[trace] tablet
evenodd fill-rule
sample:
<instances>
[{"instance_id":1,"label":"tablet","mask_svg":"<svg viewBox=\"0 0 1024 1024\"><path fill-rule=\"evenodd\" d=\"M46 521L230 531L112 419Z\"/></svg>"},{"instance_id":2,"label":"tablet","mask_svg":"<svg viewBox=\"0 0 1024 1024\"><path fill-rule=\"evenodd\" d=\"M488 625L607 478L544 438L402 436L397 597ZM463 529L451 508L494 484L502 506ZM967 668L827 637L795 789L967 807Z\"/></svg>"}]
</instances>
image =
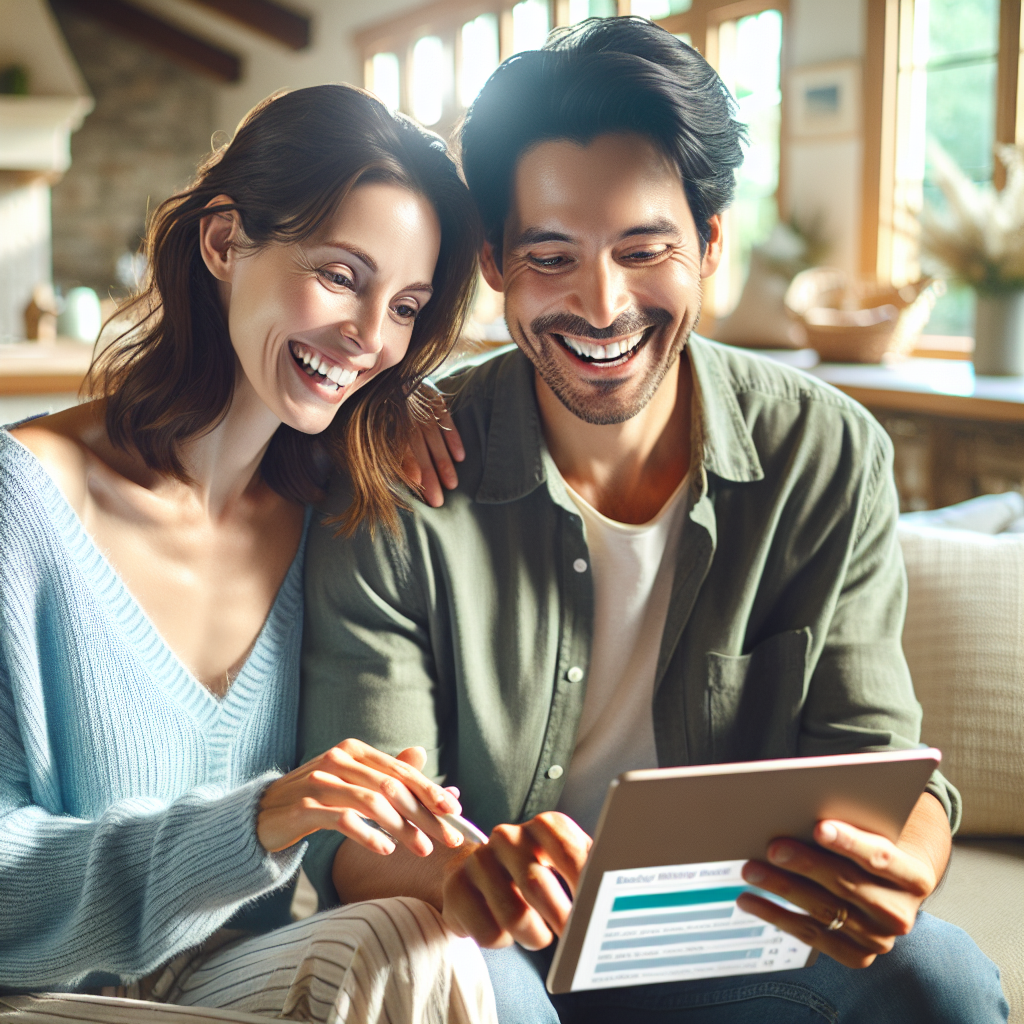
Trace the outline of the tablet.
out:
<instances>
[{"instance_id":1,"label":"tablet","mask_svg":"<svg viewBox=\"0 0 1024 1024\"><path fill-rule=\"evenodd\" d=\"M567 926L559 942L546 982L551 993L786 970L811 965L817 952L761 919L745 913L735 904L739 893L753 891L777 902L785 902L744 883L739 870L748 859L764 859L769 841L785 835L811 843L815 822L829 817L896 840L942 754L930 749L784 759L627 772L611 782Z\"/></svg>"}]
</instances>

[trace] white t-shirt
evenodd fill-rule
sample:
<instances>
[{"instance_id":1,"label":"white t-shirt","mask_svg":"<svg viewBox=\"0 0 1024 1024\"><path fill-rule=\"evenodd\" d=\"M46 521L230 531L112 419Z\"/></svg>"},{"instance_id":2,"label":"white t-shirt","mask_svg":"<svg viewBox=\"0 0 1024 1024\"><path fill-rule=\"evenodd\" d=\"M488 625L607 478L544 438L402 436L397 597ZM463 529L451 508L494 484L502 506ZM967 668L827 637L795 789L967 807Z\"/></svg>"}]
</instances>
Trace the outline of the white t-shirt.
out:
<instances>
[{"instance_id":1,"label":"white t-shirt","mask_svg":"<svg viewBox=\"0 0 1024 1024\"><path fill-rule=\"evenodd\" d=\"M676 557L687 506L684 496L689 482L686 477L652 521L637 526L608 519L567 486L568 493L585 522L595 598L594 627L589 674L576 744L557 809L569 815L592 836L609 782L623 771L657 767L652 706L655 675L674 577Z\"/></svg>"}]
</instances>

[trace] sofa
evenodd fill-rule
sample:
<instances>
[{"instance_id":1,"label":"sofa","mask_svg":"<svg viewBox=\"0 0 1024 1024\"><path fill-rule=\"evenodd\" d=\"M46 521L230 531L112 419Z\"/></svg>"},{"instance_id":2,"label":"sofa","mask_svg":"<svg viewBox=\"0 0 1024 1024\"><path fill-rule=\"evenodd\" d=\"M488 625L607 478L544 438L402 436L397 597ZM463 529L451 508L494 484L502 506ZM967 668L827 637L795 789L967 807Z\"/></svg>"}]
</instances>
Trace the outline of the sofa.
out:
<instances>
[{"instance_id":1,"label":"sofa","mask_svg":"<svg viewBox=\"0 0 1024 1024\"><path fill-rule=\"evenodd\" d=\"M965 807L948 872L924 909L965 929L1000 969L1012 1024L1024 1024L1024 497L1013 495L989 496L948 509L902 516L898 531L908 576L908 607L902 643L924 713L922 740L943 751L943 771L960 790ZM0 1018L41 1024L133 1021L132 1004L98 997L66 996L7 1001L0 996ZM173 1007L148 1008L147 1021L171 1024L203 1024L219 1020L253 1024L266 1019L248 1014ZM316 894L302 875L292 905L293 917L304 917L316 910Z\"/></svg>"},{"instance_id":2,"label":"sofa","mask_svg":"<svg viewBox=\"0 0 1024 1024\"><path fill-rule=\"evenodd\" d=\"M942 770L962 793L964 809L948 872L924 909L965 929L1000 968L1004 992L1011 1006L1010 1022L1024 1024L1024 531L1024 498L1014 495L986 497L941 511L902 516L898 530L908 576L908 603L903 645L924 715L921 739L943 751Z\"/></svg>"}]
</instances>

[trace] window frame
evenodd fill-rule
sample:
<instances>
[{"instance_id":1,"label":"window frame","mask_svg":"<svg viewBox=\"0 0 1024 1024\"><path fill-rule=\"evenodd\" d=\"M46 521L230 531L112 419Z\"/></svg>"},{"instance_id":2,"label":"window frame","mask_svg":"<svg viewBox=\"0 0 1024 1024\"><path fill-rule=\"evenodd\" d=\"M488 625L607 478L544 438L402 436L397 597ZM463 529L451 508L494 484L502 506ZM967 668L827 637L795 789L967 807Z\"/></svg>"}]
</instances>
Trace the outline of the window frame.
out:
<instances>
[{"instance_id":1,"label":"window frame","mask_svg":"<svg viewBox=\"0 0 1024 1024\"><path fill-rule=\"evenodd\" d=\"M900 90L901 47L907 46L912 32L916 0L867 0L867 36L863 67L864 149L860 267L864 274L901 285L917 266L909 246L901 257L896 248L897 225L907 211L900 207L896 174L901 131ZM995 142L1024 144L1024 40L1021 14L1022 0L1000 0L996 88ZM997 188L1005 184L1005 172L997 161L992 179Z\"/></svg>"}]
</instances>

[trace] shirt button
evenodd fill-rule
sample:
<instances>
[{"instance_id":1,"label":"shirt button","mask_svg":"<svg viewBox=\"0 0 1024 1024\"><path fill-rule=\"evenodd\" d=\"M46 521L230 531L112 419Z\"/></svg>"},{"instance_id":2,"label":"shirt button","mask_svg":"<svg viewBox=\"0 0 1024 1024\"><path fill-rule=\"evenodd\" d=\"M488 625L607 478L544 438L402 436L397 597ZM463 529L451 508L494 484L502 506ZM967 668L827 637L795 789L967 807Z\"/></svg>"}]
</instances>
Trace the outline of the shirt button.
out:
<instances>
[{"instance_id":1,"label":"shirt button","mask_svg":"<svg viewBox=\"0 0 1024 1024\"><path fill-rule=\"evenodd\" d=\"M587 561L581 558L577 558L573 563L574 570L578 573L584 573L588 567Z\"/></svg>"},{"instance_id":2,"label":"shirt button","mask_svg":"<svg viewBox=\"0 0 1024 1024\"><path fill-rule=\"evenodd\" d=\"M567 670L566 677L570 683L578 683L583 679L584 673L582 669L576 665Z\"/></svg>"},{"instance_id":3,"label":"shirt button","mask_svg":"<svg viewBox=\"0 0 1024 1024\"><path fill-rule=\"evenodd\" d=\"M558 780L563 774L563 770L562 766L555 764L548 769L546 773L547 777L552 780Z\"/></svg>"}]
</instances>

